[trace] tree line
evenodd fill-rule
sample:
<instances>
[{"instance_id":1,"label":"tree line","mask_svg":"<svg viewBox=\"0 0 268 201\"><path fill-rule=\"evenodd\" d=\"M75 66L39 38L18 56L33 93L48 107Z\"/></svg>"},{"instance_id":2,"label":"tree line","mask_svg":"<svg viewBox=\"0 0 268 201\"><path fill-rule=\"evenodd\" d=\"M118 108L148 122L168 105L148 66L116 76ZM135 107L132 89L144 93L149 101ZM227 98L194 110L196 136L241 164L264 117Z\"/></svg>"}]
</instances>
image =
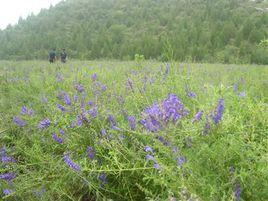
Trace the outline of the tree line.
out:
<instances>
[{"instance_id":1,"label":"tree line","mask_svg":"<svg viewBox=\"0 0 268 201\"><path fill-rule=\"evenodd\" d=\"M268 5L267 1L233 0L66 0L48 9L44 9L37 15L31 15L24 19L20 19L17 25L8 27L0 32L0 59L46 59L51 48L66 49L70 58L81 59L97 59L101 58L129 60L134 58L136 54L144 55L146 59L166 60L171 58L179 61L200 62L247 63L268 64L268 51L267 46L260 45L262 41L268 39L268 13L265 9Z\"/></svg>"}]
</instances>

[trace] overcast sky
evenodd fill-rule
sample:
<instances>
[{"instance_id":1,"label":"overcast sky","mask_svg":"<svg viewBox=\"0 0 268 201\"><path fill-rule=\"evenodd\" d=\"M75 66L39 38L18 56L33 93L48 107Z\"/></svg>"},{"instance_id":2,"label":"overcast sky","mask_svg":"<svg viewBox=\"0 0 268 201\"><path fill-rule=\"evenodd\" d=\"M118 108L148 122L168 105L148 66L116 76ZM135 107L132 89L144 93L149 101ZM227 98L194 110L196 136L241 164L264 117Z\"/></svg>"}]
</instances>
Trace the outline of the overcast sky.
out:
<instances>
[{"instance_id":1,"label":"overcast sky","mask_svg":"<svg viewBox=\"0 0 268 201\"><path fill-rule=\"evenodd\" d=\"M16 24L20 16L24 18L28 16L28 15L32 13L37 14L40 12L41 8L48 8L51 6L49 5L54 5L61 1L62 0L0 0L0 29L4 29L9 24Z\"/></svg>"}]
</instances>

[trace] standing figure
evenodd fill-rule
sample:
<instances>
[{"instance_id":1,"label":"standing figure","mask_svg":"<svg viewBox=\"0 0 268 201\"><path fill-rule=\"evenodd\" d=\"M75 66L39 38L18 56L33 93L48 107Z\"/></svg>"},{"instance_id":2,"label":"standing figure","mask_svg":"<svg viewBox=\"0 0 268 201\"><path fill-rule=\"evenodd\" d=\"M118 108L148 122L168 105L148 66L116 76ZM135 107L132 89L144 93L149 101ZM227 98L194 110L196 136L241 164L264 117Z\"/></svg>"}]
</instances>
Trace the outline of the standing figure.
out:
<instances>
[{"instance_id":1,"label":"standing figure","mask_svg":"<svg viewBox=\"0 0 268 201\"><path fill-rule=\"evenodd\" d=\"M62 64L63 63L66 63L67 59L67 54L65 50L66 49L63 49L60 55L61 59Z\"/></svg>"},{"instance_id":2,"label":"standing figure","mask_svg":"<svg viewBox=\"0 0 268 201\"><path fill-rule=\"evenodd\" d=\"M56 60L56 49L55 48L49 52L49 61L50 63L54 63Z\"/></svg>"}]
</instances>

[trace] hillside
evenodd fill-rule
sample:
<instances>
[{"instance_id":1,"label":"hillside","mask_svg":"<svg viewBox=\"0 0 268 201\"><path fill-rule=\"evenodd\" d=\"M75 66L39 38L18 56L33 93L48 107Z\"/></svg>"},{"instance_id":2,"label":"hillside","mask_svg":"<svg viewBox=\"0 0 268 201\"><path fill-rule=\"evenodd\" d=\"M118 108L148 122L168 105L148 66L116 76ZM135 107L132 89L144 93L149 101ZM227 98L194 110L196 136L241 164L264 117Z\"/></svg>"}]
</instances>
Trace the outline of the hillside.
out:
<instances>
[{"instance_id":1,"label":"hillside","mask_svg":"<svg viewBox=\"0 0 268 201\"><path fill-rule=\"evenodd\" d=\"M71 58L84 59L113 58L118 59L132 59L136 53L142 54L148 59L150 58L164 60L172 58L181 61L236 63L249 63L268 64L268 50L258 45L262 40L268 38L268 1L232 0L106 0L66 0L47 10L42 10L37 16L31 15L26 20L21 19L16 26L9 26L6 30L0 31L0 59L46 59L49 50L54 47L58 49L66 48Z\"/></svg>"}]
</instances>

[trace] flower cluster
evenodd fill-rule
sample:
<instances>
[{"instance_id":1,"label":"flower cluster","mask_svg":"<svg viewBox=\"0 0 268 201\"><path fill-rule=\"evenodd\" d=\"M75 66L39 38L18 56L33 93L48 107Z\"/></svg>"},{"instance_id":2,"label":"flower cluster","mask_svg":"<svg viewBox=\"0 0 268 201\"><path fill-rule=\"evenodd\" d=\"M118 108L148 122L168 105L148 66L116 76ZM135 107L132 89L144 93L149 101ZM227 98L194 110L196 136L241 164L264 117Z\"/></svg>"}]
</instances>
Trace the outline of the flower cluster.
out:
<instances>
[{"instance_id":1,"label":"flower cluster","mask_svg":"<svg viewBox=\"0 0 268 201\"><path fill-rule=\"evenodd\" d=\"M45 119L41 121L40 122L38 126L38 128L42 129L46 129L47 128L51 125L51 121L49 119Z\"/></svg>"},{"instance_id":2,"label":"flower cluster","mask_svg":"<svg viewBox=\"0 0 268 201\"><path fill-rule=\"evenodd\" d=\"M167 99L166 99L160 104L154 103L151 107L147 108L143 114L145 118L141 120L141 124L148 130L152 132L156 132L164 127L168 122L172 121L175 123L180 119L184 117L189 114L189 111L185 108L183 104L178 97L174 94L170 94Z\"/></svg>"},{"instance_id":3,"label":"flower cluster","mask_svg":"<svg viewBox=\"0 0 268 201\"><path fill-rule=\"evenodd\" d=\"M225 107L224 103L224 99L220 99L218 103L218 105L215 111L213 116L212 117L214 121L215 124L219 124L219 123L221 120L223 116L223 114Z\"/></svg>"},{"instance_id":4,"label":"flower cluster","mask_svg":"<svg viewBox=\"0 0 268 201\"><path fill-rule=\"evenodd\" d=\"M68 154L65 154L63 158L65 163L71 168L76 171L81 171L81 167L79 165L72 161L72 159L70 157L70 153L66 153Z\"/></svg>"}]
</instances>

